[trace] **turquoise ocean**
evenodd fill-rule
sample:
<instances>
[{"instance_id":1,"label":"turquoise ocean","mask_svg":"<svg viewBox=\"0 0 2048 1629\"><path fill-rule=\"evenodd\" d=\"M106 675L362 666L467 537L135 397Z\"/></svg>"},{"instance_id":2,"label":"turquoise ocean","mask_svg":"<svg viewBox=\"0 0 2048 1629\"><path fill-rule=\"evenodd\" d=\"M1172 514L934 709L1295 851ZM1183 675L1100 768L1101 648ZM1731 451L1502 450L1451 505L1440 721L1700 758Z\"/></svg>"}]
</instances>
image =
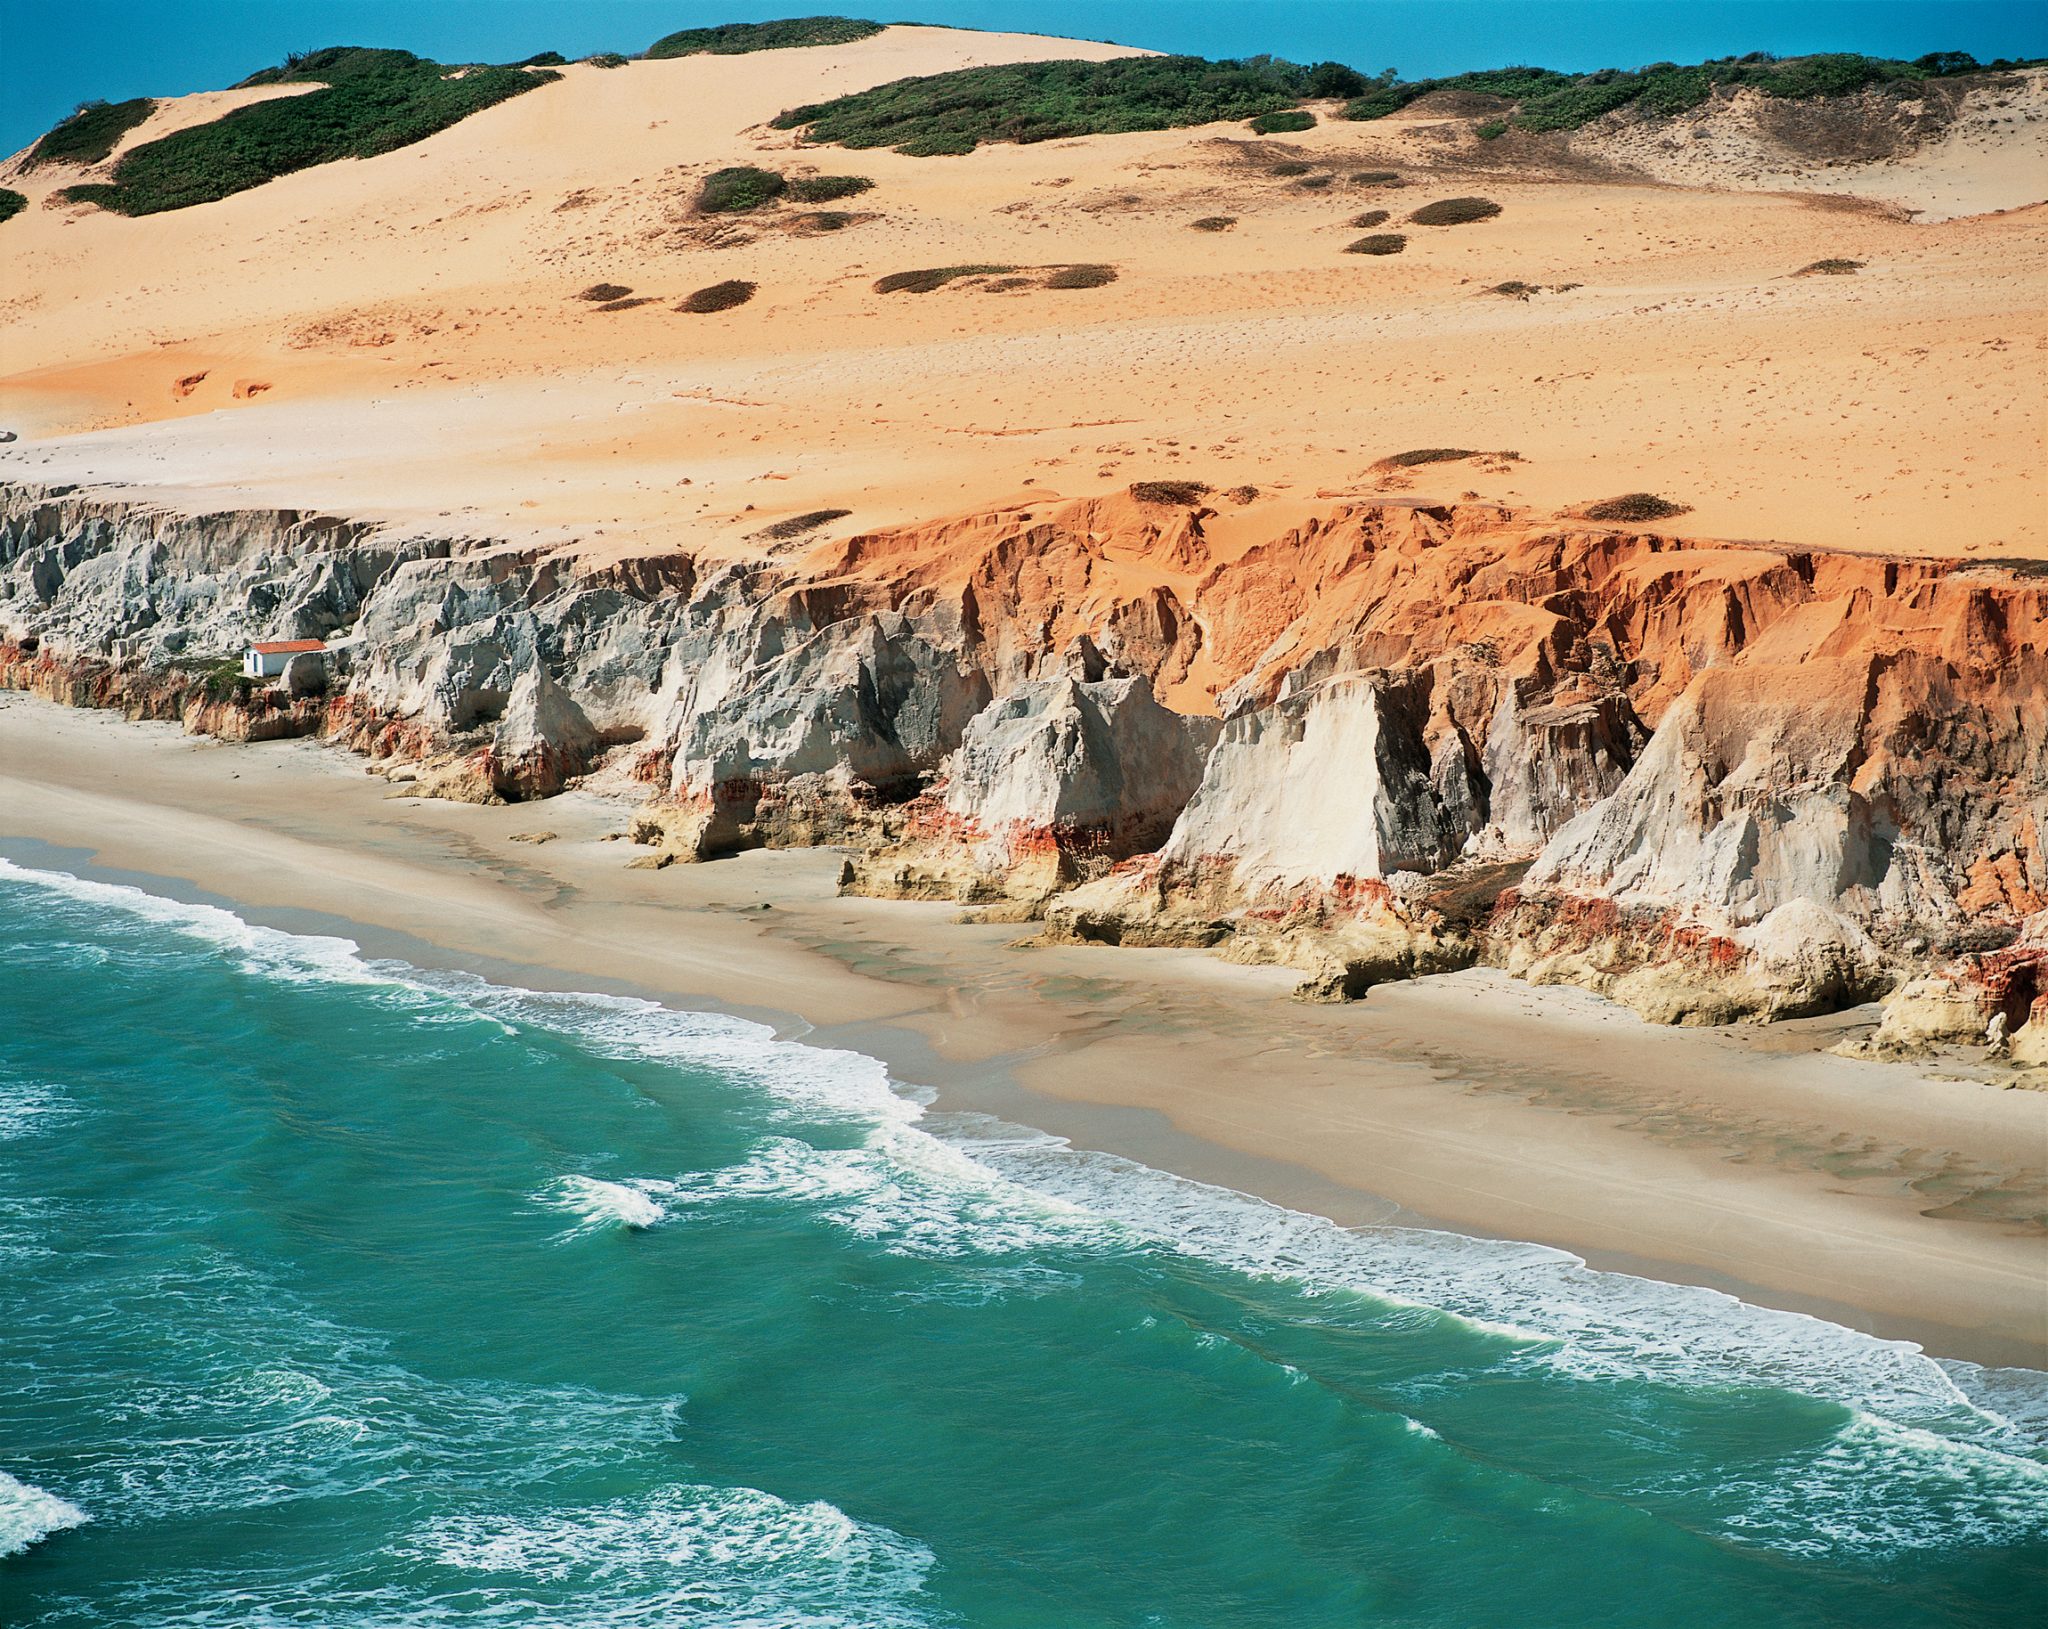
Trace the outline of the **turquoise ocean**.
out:
<instances>
[{"instance_id":1,"label":"turquoise ocean","mask_svg":"<svg viewBox=\"0 0 2048 1629\"><path fill-rule=\"evenodd\" d=\"M1948 1363L1820 1321L1584 1266L1558 1251L1397 1227L1353 1230L916 1100L869 1058L777 1040L760 1025L612 996L539 993L367 958L345 940L290 935L128 888L0 862L0 1624L30 1626L533 1625L731 1629L1227 1629L1978 1625L2035 1622L2048 1595L2048 1377Z\"/></svg>"}]
</instances>

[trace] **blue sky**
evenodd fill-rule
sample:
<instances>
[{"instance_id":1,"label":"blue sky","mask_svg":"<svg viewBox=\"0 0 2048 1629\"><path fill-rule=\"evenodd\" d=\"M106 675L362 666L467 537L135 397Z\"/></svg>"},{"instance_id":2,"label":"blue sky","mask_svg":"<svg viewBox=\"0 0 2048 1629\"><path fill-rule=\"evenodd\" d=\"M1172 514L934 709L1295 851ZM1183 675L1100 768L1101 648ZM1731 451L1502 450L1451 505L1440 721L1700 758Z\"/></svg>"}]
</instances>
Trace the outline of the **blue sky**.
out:
<instances>
[{"instance_id":1,"label":"blue sky","mask_svg":"<svg viewBox=\"0 0 2048 1629\"><path fill-rule=\"evenodd\" d=\"M175 94L224 86L294 50L336 43L398 46L443 60L512 60L549 48L573 56L611 49L632 52L675 27L839 9L880 18L1071 35L1218 57L1266 51L1299 60L1335 58L1371 72L1390 66L1411 77L1526 62L1569 70L1693 59L1761 49L1783 54L1834 49L1908 58L1933 49L1963 49L1982 57L2048 55L2048 5L2039 0L1426 0L888 0L874 8L843 0L788 0L779 5L737 0L0 0L0 153L22 147L83 99Z\"/></svg>"}]
</instances>

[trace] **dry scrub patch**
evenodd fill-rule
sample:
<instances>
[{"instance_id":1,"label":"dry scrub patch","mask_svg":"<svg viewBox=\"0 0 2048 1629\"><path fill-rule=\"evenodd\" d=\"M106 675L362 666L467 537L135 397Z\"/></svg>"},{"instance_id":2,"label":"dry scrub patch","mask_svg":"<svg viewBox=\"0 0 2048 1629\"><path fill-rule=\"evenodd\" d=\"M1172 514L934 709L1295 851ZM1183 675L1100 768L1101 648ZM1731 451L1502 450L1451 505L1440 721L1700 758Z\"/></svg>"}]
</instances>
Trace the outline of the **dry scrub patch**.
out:
<instances>
[{"instance_id":1,"label":"dry scrub patch","mask_svg":"<svg viewBox=\"0 0 2048 1629\"><path fill-rule=\"evenodd\" d=\"M1212 489L1205 483L1194 481L1168 481L1144 481L1133 483L1128 488L1131 496L1141 503L1180 506L1194 506Z\"/></svg>"},{"instance_id":2,"label":"dry scrub patch","mask_svg":"<svg viewBox=\"0 0 2048 1629\"><path fill-rule=\"evenodd\" d=\"M1493 218L1502 213L1502 206L1488 199L1476 197L1460 197L1433 202L1413 212L1408 218L1410 224L1426 226L1449 226L1472 223Z\"/></svg>"},{"instance_id":3,"label":"dry scrub patch","mask_svg":"<svg viewBox=\"0 0 2048 1629\"><path fill-rule=\"evenodd\" d=\"M885 275L873 284L874 291L883 294L902 292L921 293L933 292L957 280L1013 273L1019 269L1015 265L993 264L971 264L934 268L928 268Z\"/></svg>"},{"instance_id":4,"label":"dry scrub patch","mask_svg":"<svg viewBox=\"0 0 2048 1629\"><path fill-rule=\"evenodd\" d=\"M1365 230L1384 225L1390 218L1390 212L1384 208L1365 212L1351 218L1347 223L1352 229Z\"/></svg>"},{"instance_id":5,"label":"dry scrub patch","mask_svg":"<svg viewBox=\"0 0 2048 1629\"><path fill-rule=\"evenodd\" d=\"M1346 247L1346 253L1380 256L1398 255L1405 250L1408 240L1404 234L1396 233L1370 234L1357 240Z\"/></svg>"},{"instance_id":6,"label":"dry scrub patch","mask_svg":"<svg viewBox=\"0 0 2048 1629\"><path fill-rule=\"evenodd\" d=\"M1843 258L1825 258L1811 263L1799 269L1794 275L1799 277L1852 275L1861 270L1866 263L1858 260Z\"/></svg>"},{"instance_id":7,"label":"dry scrub patch","mask_svg":"<svg viewBox=\"0 0 2048 1629\"><path fill-rule=\"evenodd\" d=\"M709 314L729 310L744 304L753 298L758 289L756 284L747 280L731 279L699 289L687 296L674 308L679 312L695 314Z\"/></svg>"},{"instance_id":8,"label":"dry scrub patch","mask_svg":"<svg viewBox=\"0 0 2048 1629\"><path fill-rule=\"evenodd\" d=\"M1237 218L1232 216L1207 216L1191 222L1191 228L1198 231L1215 233L1231 230L1237 223Z\"/></svg>"},{"instance_id":9,"label":"dry scrub patch","mask_svg":"<svg viewBox=\"0 0 2048 1629\"><path fill-rule=\"evenodd\" d=\"M625 298L633 292L629 286L606 283L598 283L588 287L575 296L579 300L595 303L613 302Z\"/></svg>"},{"instance_id":10,"label":"dry scrub patch","mask_svg":"<svg viewBox=\"0 0 2048 1629\"><path fill-rule=\"evenodd\" d=\"M804 535L825 525L850 515L851 510L840 508L827 508L803 513L774 523L752 534L755 539L773 541L787 541Z\"/></svg>"},{"instance_id":11,"label":"dry scrub patch","mask_svg":"<svg viewBox=\"0 0 2048 1629\"><path fill-rule=\"evenodd\" d=\"M1106 286L1116 281L1119 274L1114 266L1103 264L1073 264L1056 269L1042 284L1046 289L1065 290L1091 289Z\"/></svg>"},{"instance_id":12,"label":"dry scrub patch","mask_svg":"<svg viewBox=\"0 0 2048 1629\"><path fill-rule=\"evenodd\" d=\"M1637 492L1594 503L1580 511L1584 518L1608 522L1643 523L1671 518L1690 512L1690 506L1671 501L1654 494Z\"/></svg>"}]
</instances>

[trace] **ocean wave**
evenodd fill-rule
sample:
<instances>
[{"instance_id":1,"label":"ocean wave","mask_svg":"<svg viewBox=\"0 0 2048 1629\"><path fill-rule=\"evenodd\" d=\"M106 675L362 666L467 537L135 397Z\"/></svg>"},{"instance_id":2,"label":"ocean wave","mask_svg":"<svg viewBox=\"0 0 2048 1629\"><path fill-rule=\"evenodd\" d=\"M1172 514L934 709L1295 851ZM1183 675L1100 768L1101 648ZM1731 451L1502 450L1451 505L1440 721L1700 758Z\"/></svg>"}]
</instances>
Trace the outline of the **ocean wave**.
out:
<instances>
[{"instance_id":1,"label":"ocean wave","mask_svg":"<svg viewBox=\"0 0 2048 1629\"><path fill-rule=\"evenodd\" d=\"M1080 1207L1008 1181L961 1150L917 1129L889 1126L854 1148L820 1148L796 1138L774 1137L759 1143L743 1163L680 1178L666 1192L676 1210L699 1210L714 1218L733 1201L769 1198L805 1210L824 1224L903 1256L990 1260L1049 1250L1132 1248L1130 1234Z\"/></svg>"},{"instance_id":2,"label":"ocean wave","mask_svg":"<svg viewBox=\"0 0 2048 1629\"><path fill-rule=\"evenodd\" d=\"M534 1196L537 1203L571 1213L581 1220L566 1233L565 1238L607 1229L645 1230L660 1225L670 1214L657 1195L673 1186L667 1183L643 1181L619 1182L572 1174L557 1179Z\"/></svg>"},{"instance_id":3,"label":"ocean wave","mask_svg":"<svg viewBox=\"0 0 2048 1629\"><path fill-rule=\"evenodd\" d=\"M81 1526L91 1519L86 1512L68 1500L0 1471L0 1558L20 1553L54 1533Z\"/></svg>"},{"instance_id":4,"label":"ocean wave","mask_svg":"<svg viewBox=\"0 0 2048 1629\"><path fill-rule=\"evenodd\" d=\"M501 1607L543 1593L573 1590L578 1621L752 1629L919 1629L931 1621L918 1605L934 1558L930 1550L885 1528L859 1522L825 1501L795 1504L751 1488L681 1485L616 1503L530 1515L484 1512L432 1520L398 1551L407 1559L491 1578L476 1588ZM553 1623L557 1612L535 1605Z\"/></svg>"},{"instance_id":5,"label":"ocean wave","mask_svg":"<svg viewBox=\"0 0 2048 1629\"><path fill-rule=\"evenodd\" d=\"M384 984L498 1023L564 1035L598 1055L675 1064L743 1083L807 1124L853 1126L857 1145L823 1149L799 1137L768 1137L739 1164L664 1180L565 1176L535 1197L579 1216L577 1228L654 1226L675 1218L713 1226L739 1201L762 1195L805 1207L825 1224L904 1256L1010 1263L1039 1251L1127 1252L1147 1246L1319 1295L1361 1296L1398 1315L1455 1319L1481 1339L1478 1361L1512 1374L1584 1382L1644 1382L1686 1389L1770 1388L1841 1405L1846 1423L1810 1460L1716 1498L1669 1484L1644 1494L1703 1498L1725 1534L1801 1552L1818 1543L1890 1546L2036 1531L2021 1518L2043 1491L2034 1417L2048 1417L2048 1375L1938 1363L1911 1343L1882 1340L1814 1318L1754 1306L1717 1291L1595 1270L1563 1250L1390 1225L1351 1229L1240 1193L970 1117L935 1115L893 1087L877 1059L778 1040L766 1026L716 1014L678 1012L634 997L541 992L363 960L353 943L254 929L225 911L158 900L138 890L0 864L0 878L58 888L89 904L121 908L227 947L256 975ZM1881 1500L1859 1487L1863 1477L1887 1482ZM1972 1512L1962 1523L1945 1517L1943 1500ZM1784 1490L1811 1490L1797 1505Z\"/></svg>"}]
</instances>

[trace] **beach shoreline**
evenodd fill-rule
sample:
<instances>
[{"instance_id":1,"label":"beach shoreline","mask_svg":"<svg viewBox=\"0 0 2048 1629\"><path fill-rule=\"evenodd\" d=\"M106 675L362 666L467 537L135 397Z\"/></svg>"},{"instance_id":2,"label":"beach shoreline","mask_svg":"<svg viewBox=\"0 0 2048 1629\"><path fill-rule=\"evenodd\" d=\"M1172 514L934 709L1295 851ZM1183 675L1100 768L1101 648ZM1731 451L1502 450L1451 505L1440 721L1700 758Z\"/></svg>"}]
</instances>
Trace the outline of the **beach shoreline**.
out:
<instances>
[{"instance_id":1,"label":"beach shoreline","mask_svg":"<svg viewBox=\"0 0 2048 1629\"><path fill-rule=\"evenodd\" d=\"M1364 1003L1330 1008L1292 1002L1284 970L1231 967L1197 952L1014 947L1019 927L956 922L954 907L837 897L833 850L761 851L707 865L628 870L624 803L581 792L540 804L478 806L397 798L354 757L305 741L232 746L14 694L0 696L0 855L230 906L251 921L292 931L346 933L368 952L544 988L610 991L758 1019L787 1037L869 1053L942 1108L991 1114L1098 1150L1353 1225L1393 1222L1545 1244L1604 1268L1710 1287L1982 1364L2048 1366L2048 1244L2037 1218L2048 1177L2048 1097L1906 1066L1850 1062L1821 1050L1854 1016L1744 1031L1659 1030L1581 991L1533 988L1483 970L1376 989Z\"/></svg>"}]
</instances>

